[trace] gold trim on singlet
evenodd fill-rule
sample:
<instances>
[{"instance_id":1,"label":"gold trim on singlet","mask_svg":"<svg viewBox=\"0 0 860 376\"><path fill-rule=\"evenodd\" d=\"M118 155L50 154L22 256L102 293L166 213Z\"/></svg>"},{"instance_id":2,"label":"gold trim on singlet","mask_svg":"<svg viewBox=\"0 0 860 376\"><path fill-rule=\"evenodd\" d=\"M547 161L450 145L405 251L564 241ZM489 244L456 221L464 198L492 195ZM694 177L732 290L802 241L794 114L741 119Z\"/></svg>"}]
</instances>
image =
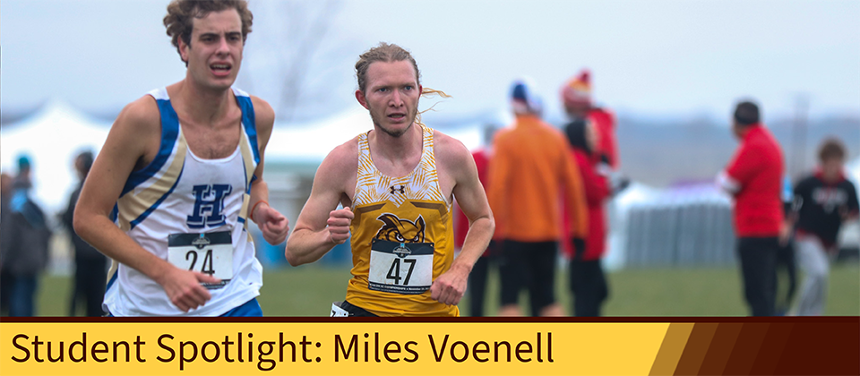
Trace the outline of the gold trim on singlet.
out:
<instances>
[{"instance_id":1,"label":"gold trim on singlet","mask_svg":"<svg viewBox=\"0 0 860 376\"><path fill-rule=\"evenodd\" d=\"M151 209L164 195L168 194L181 174L188 148L183 134L180 129L177 141L175 144L175 148L171 155L166 169L150 184L142 184L125 194L117 200L117 221L121 229L126 232L132 229L131 222L143 215L146 211Z\"/></svg>"}]
</instances>

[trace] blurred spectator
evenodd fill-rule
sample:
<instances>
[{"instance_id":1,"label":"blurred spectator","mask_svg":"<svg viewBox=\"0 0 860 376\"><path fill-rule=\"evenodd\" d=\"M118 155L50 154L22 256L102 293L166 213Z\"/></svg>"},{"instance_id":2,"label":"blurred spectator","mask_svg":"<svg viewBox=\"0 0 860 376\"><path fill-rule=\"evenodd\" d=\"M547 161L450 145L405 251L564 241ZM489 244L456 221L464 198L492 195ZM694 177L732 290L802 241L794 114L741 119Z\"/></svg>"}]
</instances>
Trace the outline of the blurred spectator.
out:
<instances>
[{"instance_id":1,"label":"blurred spectator","mask_svg":"<svg viewBox=\"0 0 860 376\"><path fill-rule=\"evenodd\" d=\"M758 106L750 101L738 103L735 110L732 129L735 136L740 140L740 144L725 170L720 173L717 179L719 185L734 197L734 221L737 237L737 246L743 280L745 298L753 316L773 316L775 312L776 284L776 259L784 213L780 196L783 171L783 156L779 145L773 136L761 122Z\"/></svg>"},{"instance_id":2,"label":"blurred spectator","mask_svg":"<svg viewBox=\"0 0 860 376\"><path fill-rule=\"evenodd\" d=\"M48 246L51 235L42 209L29 198L29 191L32 185L30 179L31 164L29 157L23 156L18 158L18 174L12 182L12 196L9 202L9 215L3 214L3 225L5 232L0 240L0 259L2 263L0 270L0 293L9 299L4 301L9 307L3 307L3 313L12 316L33 316L35 312L35 298L39 273L45 268L48 260Z\"/></svg>"},{"instance_id":3,"label":"blurred spectator","mask_svg":"<svg viewBox=\"0 0 860 376\"><path fill-rule=\"evenodd\" d=\"M5 173L0 173L0 242L9 237L10 221L6 218L10 217L9 203L11 199L12 191L12 184L13 178L9 175ZM0 312L4 313L8 312L9 300L9 296L5 288L6 284L0 281L0 287L4 287L0 294ZM5 260L5 252L1 251L6 247L0 243L0 269L1 272L3 269L3 264ZM4 281L6 277L4 273L0 272L0 276Z\"/></svg>"},{"instance_id":4,"label":"blurred spectator","mask_svg":"<svg viewBox=\"0 0 860 376\"><path fill-rule=\"evenodd\" d=\"M584 240L588 230L587 209L579 172L570 155L569 144L561 132L540 120L536 113L537 107L529 85L520 79L512 86L511 103L515 116L514 126L499 131L494 141L494 156L489 168L488 198L496 220L496 232L503 242L500 260L501 282L501 301L500 316L514 316L521 315L518 303L519 292L524 287L529 287L531 315L560 316L565 313L555 299L555 275L559 240L562 236L560 199L564 193L569 211L574 214L571 223L575 236Z\"/></svg>"},{"instance_id":5,"label":"blurred spectator","mask_svg":"<svg viewBox=\"0 0 860 376\"><path fill-rule=\"evenodd\" d=\"M801 268L805 275L796 307L796 314L804 316L813 315L822 315L824 311L830 265L838 253L837 238L841 226L844 221L856 219L860 210L855 186L845 178L843 171L845 152L843 144L838 139L826 139L819 148L819 165L814 173L798 182L794 189L795 205L788 225L796 224L796 245Z\"/></svg>"},{"instance_id":6,"label":"blurred spectator","mask_svg":"<svg viewBox=\"0 0 860 376\"><path fill-rule=\"evenodd\" d=\"M777 294L780 294L781 274L786 274L787 284L785 294L781 296L777 295L775 304L776 308L776 315L781 316L785 316L791 307L793 298L796 291L796 283L797 279L794 237L789 226L783 226L780 235L780 242L777 254L776 266L777 278ZM788 219L792 209L793 198L791 182L789 177L785 176L783 180L783 188L781 197L783 201L783 210L785 214L785 218ZM783 269L786 273L780 273Z\"/></svg>"},{"instance_id":7,"label":"blurred spectator","mask_svg":"<svg viewBox=\"0 0 860 376\"><path fill-rule=\"evenodd\" d=\"M617 170L621 164L618 154L616 131L616 120L614 114L608 109L594 106L591 91L591 75L589 69L583 69L578 75L570 79L561 89L561 95L564 107L571 120L583 119L595 123L599 136L599 143L592 154L592 158L606 162L613 170Z\"/></svg>"},{"instance_id":8,"label":"blurred spectator","mask_svg":"<svg viewBox=\"0 0 860 376\"><path fill-rule=\"evenodd\" d=\"M9 202L11 197L12 181L13 181L12 177L5 173L0 173L0 218L4 215L8 214L8 210ZM3 221L0 219L0 223Z\"/></svg>"},{"instance_id":9,"label":"blurred spectator","mask_svg":"<svg viewBox=\"0 0 860 376\"><path fill-rule=\"evenodd\" d=\"M74 283L70 303L69 316L76 316L76 309L78 301L83 301L86 308L86 316L97 317L104 315L101 307L104 296L107 279L107 257L88 244L75 233L73 226L73 214L84 182L94 160L93 152L86 151L79 154L75 159L75 167L80 181L70 196L67 209L62 215L62 222L69 232L74 252L75 269L74 276Z\"/></svg>"},{"instance_id":10,"label":"blurred spectator","mask_svg":"<svg viewBox=\"0 0 860 376\"><path fill-rule=\"evenodd\" d=\"M566 247L569 259L569 287L573 295L573 315L578 316L600 316L601 306L608 296L608 286L601 262L606 249L606 229L605 204L611 193L611 187L606 176L600 173L598 165L592 157L599 142L599 134L594 123L578 118L565 126L565 132L572 148L572 153L581 174L588 208L588 235L583 246Z\"/></svg>"},{"instance_id":11,"label":"blurred spectator","mask_svg":"<svg viewBox=\"0 0 860 376\"><path fill-rule=\"evenodd\" d=\"M499 243L492 239L488 247L474 265L468 279L469 307L469 315L473 317L480 317L485 316L484 309L487 281L490 269L498 252L497 248ZM479 179L486 190L487 184L487 171L491 156L491 144L497 128L493 125L486 125L483 130L483 145L472 152L478 172ZM468 219L455 202L454 230L455 242L455 247L458 252L463 246L470 224Z\"/></svg>"}]
</instances>

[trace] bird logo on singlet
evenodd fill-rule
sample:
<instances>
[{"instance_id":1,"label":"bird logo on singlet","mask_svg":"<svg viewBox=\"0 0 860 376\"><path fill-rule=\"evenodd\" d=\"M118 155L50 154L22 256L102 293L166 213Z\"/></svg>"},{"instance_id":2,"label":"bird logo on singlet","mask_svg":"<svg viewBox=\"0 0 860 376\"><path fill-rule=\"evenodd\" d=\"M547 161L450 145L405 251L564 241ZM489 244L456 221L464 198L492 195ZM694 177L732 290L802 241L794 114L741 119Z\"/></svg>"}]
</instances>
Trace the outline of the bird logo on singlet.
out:
<instances>
[{"instance_id":1,"label":"bird logo on singlet","mask_svg":"<svg viewBox=\"0 0 860 376\"><path fill-rule=\"evenodd\" d=\"M425 221L421 215L414 221L399 218L395 215L390 213L385 213L376 218L384 224L378 231L374 238L376 239L402 243L423 243L425 240L425 232L426 226Z\"/></svg>"}]
</instances>

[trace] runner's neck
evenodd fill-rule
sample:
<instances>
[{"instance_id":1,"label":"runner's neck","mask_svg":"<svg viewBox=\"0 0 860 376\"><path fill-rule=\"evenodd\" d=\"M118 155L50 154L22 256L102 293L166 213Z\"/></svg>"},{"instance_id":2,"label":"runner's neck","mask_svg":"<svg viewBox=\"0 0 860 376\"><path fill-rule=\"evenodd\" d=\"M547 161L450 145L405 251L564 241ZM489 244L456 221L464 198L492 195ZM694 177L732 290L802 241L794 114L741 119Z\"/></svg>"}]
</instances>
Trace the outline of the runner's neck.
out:
<instances>
[{"instance_id":1,"label":"runner's neck","mask_svg":"<svg viewBox=\"0 0 860 376\"><path fill-rule=\"evenodd\" d=\"M226 116L233 107L237 106L231 88L223 90L202 90L186 81L182 81L172 86L174 93L170 93L171 101L174 108L177 112L183 114L196 123L201 124L213 124Z\"/></svg>"},{"instance_id":2,"label":"runner's neck","mask_svg":"<svg viewBox=\"0 0 860 376\"><path fill-rule=\"evenodd\" d=\"M394 137L375 129L368 136L369 146L373 154L379 157L393 162L407 160L417 155L420 156L423 151L423 130L421 126L417 124L413 124L405 134L399 137Z\"/></svg>"}]
</instances>

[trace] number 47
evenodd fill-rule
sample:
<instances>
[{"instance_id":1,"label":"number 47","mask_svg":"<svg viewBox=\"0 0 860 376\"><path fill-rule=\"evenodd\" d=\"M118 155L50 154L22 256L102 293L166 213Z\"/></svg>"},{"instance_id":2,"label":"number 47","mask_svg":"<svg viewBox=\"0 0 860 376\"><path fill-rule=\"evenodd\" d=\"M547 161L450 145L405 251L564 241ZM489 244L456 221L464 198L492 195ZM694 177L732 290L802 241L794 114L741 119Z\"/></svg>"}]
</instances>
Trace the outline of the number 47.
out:
<instances>
[{"instance_id":1,"label":"number 47","mask_svg":"<svg viewBox=\"0 0 860 376\"><path fill-rule=\"evenodd\" d=\"M390 268L386 276L387 279L393 279L395 285L400 284L401 277L400 276L401 262L401 258L395 258L392 263ZM403 262L409 264L409 268L404 281L403 285L408 285L415 265L417 260L411 259L403 259Z\"/></svg>"}]
</instances>

